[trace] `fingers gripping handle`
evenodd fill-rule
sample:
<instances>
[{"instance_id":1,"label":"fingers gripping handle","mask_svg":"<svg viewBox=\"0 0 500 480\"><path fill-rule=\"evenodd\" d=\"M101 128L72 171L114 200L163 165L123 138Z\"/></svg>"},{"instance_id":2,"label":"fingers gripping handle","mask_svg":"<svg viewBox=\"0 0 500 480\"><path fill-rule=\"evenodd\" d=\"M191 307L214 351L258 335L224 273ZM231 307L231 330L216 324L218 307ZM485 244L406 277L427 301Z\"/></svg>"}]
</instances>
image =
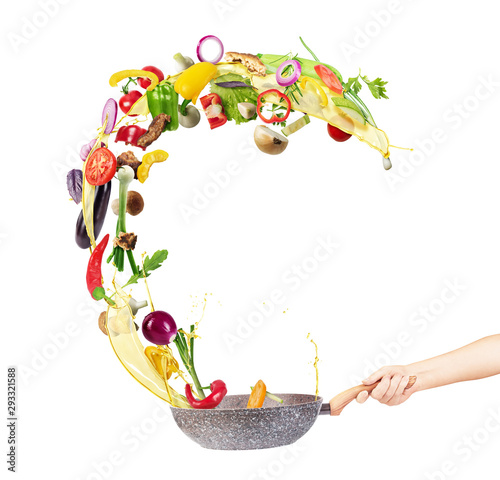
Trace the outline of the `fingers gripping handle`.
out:
<instances>
[{"instance_id":1,"label":"fingers gripping handle","mask_svg":"<svg viewBox=\"0 0 500 480\"><path fill-rule=\"evenodd\" d=\"M333 416L338 416L347 405L351 402L356 399L359 394L364 391L371 392L375 389L380 382L380 380L375 383L371 385L360 385L347 390L339 394L330 400L330 414ZM418 377L414 376L410 376L409 381L405 389L406 390L412 387L415 383Z\"/></svg>"}]
</instances>

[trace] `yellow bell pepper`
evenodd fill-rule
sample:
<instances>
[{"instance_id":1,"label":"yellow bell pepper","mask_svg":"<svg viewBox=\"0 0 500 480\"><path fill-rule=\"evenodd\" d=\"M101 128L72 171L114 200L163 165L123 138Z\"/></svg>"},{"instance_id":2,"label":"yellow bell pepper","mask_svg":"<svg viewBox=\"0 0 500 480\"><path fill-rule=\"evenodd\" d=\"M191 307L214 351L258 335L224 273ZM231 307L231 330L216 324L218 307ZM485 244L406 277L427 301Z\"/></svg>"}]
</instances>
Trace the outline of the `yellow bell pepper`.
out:
<instances>
[{"instance_id":1,"label":"yellow bell pepper","mask_svg":"<svg viewBox=\"0 0 500 480\"><path fill-rule=\"evenodd\" d=\"M201 92L210 81L217 76L218 71L216 66L214 64L207 62L201 62L193 65L180 74L174 85L175 91L185 99L190 100L195 104Z\"/></svg>"},{"instance_id":2,"label":"yellow bell pepper","mask_svg":"<svg viewBox=\"0 0 500 480\"><path fill-rule=\"evenodd\" d=\"M110 78L109 81L110 86L116 87L120 81L130 77L145 77L151 80L151 85L146 89L150 91L155 88L158 83L158 79L157 75L152 72L143 70L132 70L125 70L114 73Z\"/></svg>"},{"instance_id":3,"label":"yellow bell pepper","mask_svg":"<svg viewBox=\"0 0 500 480\"><path fill-rule=\"evenodd\" d=\"M156 371L164 378L166 373L167 379L169 379L174 371L179 370L179 365L177 361L172 356L171 360L160 348L153 346L146 347L144 352L146 356L150 361L153 365ZM167 368L165 373L164 365Z\"/></svg>"},{"instance_id":4,"label":"yellow bell pepper","mask_svg":"<svg viewBox=\"0 0 500 480\"><path fill-rule=\"evenodd\" d=\"M311 84L316 90L318 94L321 99L320 105L321 107L325 107L328 103L328 98L323 89L316 80L310 77L304 76L302 79L300 83L300 87L304 90L306 89L307 84Z\"/></svg>"},{"instance_id":5,"label":"yellow bell pepper","mask_svg":"<svg viewBox=\"0 0 500 480\"><path fill-rule=\"evenodd\" d=\"M149 175L149 171L153 163L159 163L163 162L168 158L169 154L162 150L155 150L144 155L142 159L141 165L137 168L137 177L140 182L143 183L145 182Z\"/></svg>"}]
</instances>

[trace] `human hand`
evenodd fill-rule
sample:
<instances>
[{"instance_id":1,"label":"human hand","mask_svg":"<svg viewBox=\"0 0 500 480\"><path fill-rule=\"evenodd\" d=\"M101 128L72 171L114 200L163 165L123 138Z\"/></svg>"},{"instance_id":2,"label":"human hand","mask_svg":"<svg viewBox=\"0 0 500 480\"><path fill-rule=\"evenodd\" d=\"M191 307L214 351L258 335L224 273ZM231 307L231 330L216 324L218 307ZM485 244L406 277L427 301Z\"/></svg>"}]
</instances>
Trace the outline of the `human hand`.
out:
<instances>
[{"instance_id":1,"label":"human hand","mask_svg":"<svg viewBox=\"0 0 500 480\"><path fill-rule=\"evenodd\" d=\"M406 389L410 379L410 375L408 371L408 367L402 366L388 366L380 369L363 381L363 385L371 385L380 380L380 382L374 390L370 393L364 391L359 394L355 400L359 403L364 403L370 395L381 403L391 406L400 405L410 398L410 396L418 390L419 378L410 389Z\"/></svg>"}]
</instances>

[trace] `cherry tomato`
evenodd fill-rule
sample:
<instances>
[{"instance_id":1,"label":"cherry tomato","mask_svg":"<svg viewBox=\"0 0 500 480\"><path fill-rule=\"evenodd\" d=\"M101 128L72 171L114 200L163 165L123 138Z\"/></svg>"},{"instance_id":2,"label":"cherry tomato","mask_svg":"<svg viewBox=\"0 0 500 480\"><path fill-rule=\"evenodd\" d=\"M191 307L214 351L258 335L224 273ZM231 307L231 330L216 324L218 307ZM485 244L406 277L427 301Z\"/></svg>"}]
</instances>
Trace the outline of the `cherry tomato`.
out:
<instances>
[{"instance_id":1,"label":"cherry tomato","mask_svg":"<svg viewBox=\"0 0 500 480\"><path fill-rule=\"evenodd\" d=\"M148 71L153 73L157 75L158 79L158 83L164 80L164 76L161 70L153 66L147 66L142 68L142 70ZM138 81L140 86L145 89L149 87L151 84L151 80L147 78L142 78L142 77L138 79Z\"/></svg>"},{"instance_id":2,"label":"cherry tomato","mask_svg":"<svg viewBox=\"0 0 500 480\"><path fill-rule=\"evenodd\" d=\"M85 172L86 179L89 184L97 186L106 184L112 179L116 172L117 166L117 160L113 153L109 149L102 147L95 150L87 161Z\"/></svg>"},{"instance_id":3,"label":"cherry tomato","mask_svg":"<svg viewBox=\"0 0 500 480\"><path fill-rule=\"evenodd\" d=\"M347 133L336 127L328 123L327 125L328 129L328 133L332 139L333 139L338 142L343 142L349 139L352 135Z\"/></svg>"},{"instance_id":4,"label":"cherry tomato","mask_svg":"<svg viewBox=\"0 0 500 480\"><path fill-rule=\"evenodd\" d=\"M142 95L139 91L135 90L133 90L129 92L129 93L122 96L119 101L119 105L121 110L127 115L130 109L137 100L142 97ZM132 115L129 115L132 117L139 116L136 114Z\"/></svg>"},{"instance_id":5,"label":"cherry tomato","mask_svg":"<svg viewBox=\"0 0 500 480\"><path fill-rule=\"evenodd\" d=\"M343 88L341 83L335 73L325 66L320 64L313 67L316 73L329 89L339 94L342 94Z\"/></svg>"}]
</instances>

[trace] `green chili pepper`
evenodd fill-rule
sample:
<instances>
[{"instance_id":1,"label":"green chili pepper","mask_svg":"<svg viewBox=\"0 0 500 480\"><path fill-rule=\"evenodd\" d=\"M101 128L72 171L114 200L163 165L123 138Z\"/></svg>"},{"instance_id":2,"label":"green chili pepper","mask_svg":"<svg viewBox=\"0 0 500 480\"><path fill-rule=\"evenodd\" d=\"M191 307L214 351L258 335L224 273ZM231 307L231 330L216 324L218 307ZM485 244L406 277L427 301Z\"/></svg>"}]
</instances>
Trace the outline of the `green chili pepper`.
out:
<instances>
[{"instance_id":1,"label":"green chili pepper","mask_svg":"<svg viewBox=\"0 0 500 480\"><path fill-rule=\"evenodd\" d=\"M158 114L163 113L170 116L170 122L167 123L163 131L176 131L179 125L178 116L178 94L175 92L173 84L166 83L157 85L152 91L147 91L148 107L154 119Z\"/></svg>"}]
</instances>

